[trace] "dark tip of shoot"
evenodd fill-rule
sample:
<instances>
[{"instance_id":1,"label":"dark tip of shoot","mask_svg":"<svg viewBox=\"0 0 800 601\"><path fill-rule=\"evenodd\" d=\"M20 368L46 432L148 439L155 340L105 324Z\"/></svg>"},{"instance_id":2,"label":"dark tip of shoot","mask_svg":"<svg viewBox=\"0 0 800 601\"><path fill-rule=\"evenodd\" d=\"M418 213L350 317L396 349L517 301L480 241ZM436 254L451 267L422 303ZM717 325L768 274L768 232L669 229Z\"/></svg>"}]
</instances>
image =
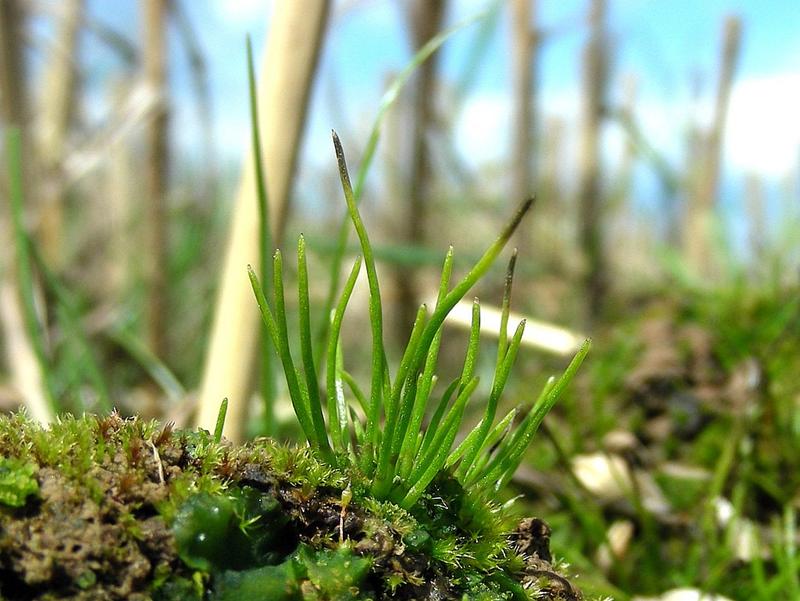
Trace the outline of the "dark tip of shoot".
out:
<instances>
[{"instance_id":1,"label":"dark tip of shoot","mask_svg":"<svg viewBox=\"0 0 800 601\"><path fill-rule=\"evenodd\" d=\"M514 248L511 255L507 269L506 276L506 286L510 289L513 280L515 268L518 256L518 252L517 248Z\"/></svg>"},{"instance_id":2,"label":"dark tip of shoot","mask_svg":"<svg viewBox=\"0 0 800 601\"><path fill-rule=\"evenodd\" d=\"M335 153L338 162L340 166L345 162L344 154L341 142L339 136L335 130L331 130L332 140L334 145Z\"/></svg>"},{"instance_id":3,"label":"dark tip of shoot","mask_svg":"<svg viewBox=\"0 0 800 601\"><path fill-rule=\"evenodd\" d=\"M344 153L341 142L338 135L335 130L331 130L331 133L341 180L343 185L352 195L352 187Z\"/></svg>"},{"instance_id":4,"label":"dark tip of shoot","mask_svg":"<svg viewBox=\"0 0 800 601\"><path fill-rule=\"evenodd\" d=\"M517 210L514 216L502 233L500 237L504 241L509 239L517 228L525 215L531 208L535 201L535 197L530 197L524 201Z\"/></svg>"}]
</instances>

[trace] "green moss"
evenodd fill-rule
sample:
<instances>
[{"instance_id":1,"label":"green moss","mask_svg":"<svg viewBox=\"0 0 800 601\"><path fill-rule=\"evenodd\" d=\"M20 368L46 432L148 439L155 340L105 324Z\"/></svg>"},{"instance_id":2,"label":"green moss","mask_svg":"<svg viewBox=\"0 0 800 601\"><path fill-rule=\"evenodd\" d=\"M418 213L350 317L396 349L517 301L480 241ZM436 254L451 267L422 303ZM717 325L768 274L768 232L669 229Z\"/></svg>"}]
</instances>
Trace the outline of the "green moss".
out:
<instances>
[{"instance_id":1,"label":"green moss","mask_svg":"<svg viewBox=\"0 0 800 601\"><path fill-rule=\"evenodd\" d=\"M0 511L0 561L17 580L38 583L25 593L32 599L51 586L68 596L80 593L99 595L112 586L130 595L147 594L160 601L240 599L422 599L439 598L498 599L515 598L515 586L525 561L510 549L507 535L515 523L509 511L465 489L453 477L439 476L411 510L374 498L360 472L327 466L308 448L285 447L264 439L239 447L216 443L208 432L174 432L157 424L113 415L102 418L63 418L46 430L20 416L0 417L0 471L5 489L13 491L4 504L18 507L33 494L40 496L34 511ZM55 555L67 576L51 571ZM24 537L31 529L41 533L35 540ZM75 552L62 551L66 539ZM135 579L124 570L138 570Z\"/></svg>"},{"instance_id":2,"label":"green moss","mask_svg":"<svg viewBox=\"0 0 800 601\"><path fill-rule=\"evenodd\" d=\"M0 457L0 503L12 507L20 507L24 506L28 497L37 494L39 489L38 484L34 476L37 470L37 465L17 459Z\"/></svg>"}]
</instances>

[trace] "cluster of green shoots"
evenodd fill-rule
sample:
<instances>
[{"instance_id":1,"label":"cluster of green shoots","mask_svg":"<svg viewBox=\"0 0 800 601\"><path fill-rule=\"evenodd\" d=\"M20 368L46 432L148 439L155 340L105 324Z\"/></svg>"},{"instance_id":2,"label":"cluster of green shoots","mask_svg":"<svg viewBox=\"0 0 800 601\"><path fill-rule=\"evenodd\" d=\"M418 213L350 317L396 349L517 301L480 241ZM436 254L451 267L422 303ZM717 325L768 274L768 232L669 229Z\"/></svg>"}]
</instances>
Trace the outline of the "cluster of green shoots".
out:
<instances>
[{"instance_id":1,"label":"cluster of green shoots","mask_svg":"<svg viewBox=\"0 0 800 601\"><path fill-rule=\"evenodd\" d=\"M495 423L498 404L521 343L525 322L521 321L510 340L506 335L515 256L511 260L506 281L496 367L483 418L454 450L453 445L460 430L465 409L480 381L474 370L479 347L480 305L474 301L470 335L461 375L452 381L440 395L434 395L438 352L446 316L491 266L532 204L532 199L524 202L496 240L460 282L451 288L453 253L450 247L444 260L437 301L431 312L424 304L419 309L407 344L395 374L390 374L383 341L382 305L373 251L356 203L340 141L334 132L333 140L349 216L359 239L362 255L356 258L331 317L324 357L324 387L320 382L312 341L308 275L305 240L300 236L297 249L299 329L301 368L296 365L291 353L283 281L283 260L280 250L273 255L272 299L268 301L256 273L250 267L249 275L266 329L282 364L291 401L306 439L322 459L333 466L357 468L371 483L371 494L410 509L441 470L448 469L466 487L477 493L498 489L512 477L539 425L576 372L590 347L587 340L559 379L551 378L519 423L515 423L516 408ZM345 312L363 264L369 284L369 312L372 340L370 389L365 394L345 369L340 334ZM362 414L345 398L345 384L351 391ZM436 406L423 428L430 405Z\"/></svg>"}]
</instances>

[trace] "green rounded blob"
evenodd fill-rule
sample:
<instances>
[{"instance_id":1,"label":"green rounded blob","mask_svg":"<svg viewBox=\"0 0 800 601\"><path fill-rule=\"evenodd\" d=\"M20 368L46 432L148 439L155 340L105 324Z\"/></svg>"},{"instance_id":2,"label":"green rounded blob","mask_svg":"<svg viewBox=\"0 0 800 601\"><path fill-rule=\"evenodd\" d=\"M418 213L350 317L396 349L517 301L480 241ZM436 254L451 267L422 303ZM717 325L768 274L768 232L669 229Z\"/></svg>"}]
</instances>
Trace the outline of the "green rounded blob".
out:
<instances>
[{"instance_id":1,"label":"green rounded blob","mask_svg":"<svg viewBox=\"0 0 800 601\"><path fill-rule=\"evenodd\" d=\"M403 541L408 548L418 552L422 551L429 552L432 548L433 542L430 534L426 529L418 528L407 534L403 539Z\"/></svg>"},{"instance_id":2,"label":"green rounded blob","mask_svg":"<svg viewBox=\"0 0 800 601\"><path fill-rule=\"evenodd\" d=\"M240 528L241 521L236 512L233 500L226 496L216 496L206 493L200 493L190 498L182 505L177 514L173 526L178 551L181 558L189 567L204 571L215 569L241 569L248 566L252 560L249 541Z\"/></svg>"},{"instance_id":3,"label":"green rounded blob","mask_svg":"<svg viewBox=\"0 0 800 601\"><path fill-rule=\"evenodd\" d=\"M85 590L95 585L97 578L95 573L91 570L87 570L78 576L76 583L79 588Z\"/></svg>"},{"instance_id":4,"label":"green rounded blob","mask_svg":"<svg viewBox=\"0 0 800 601\"><path fill-rule=\"evenodd\" d=\"M12 507L21 507L25 505L28 496L37 494L39 490L38 483L34 476L38 468L35 464L12 458L0 457L0 503Z\"/></svg>"},{"instance_id":5,"label":"green rounded blob","mask_svg":"<svg viewBox=\"0 0 800 601\"><path fill-rule=\"evenodd\" d=\"M287 520L277 500L271 495L246 486L239 489L233 489L226 495L212 495L208 493L199 493L187 499L179 509L172 527L181 559L190 567L206 572L228 570L240 570L279 562L294 549L293 545L281 552L281 547L287 543L283 528Z\"/></svg>"}]
</instances>

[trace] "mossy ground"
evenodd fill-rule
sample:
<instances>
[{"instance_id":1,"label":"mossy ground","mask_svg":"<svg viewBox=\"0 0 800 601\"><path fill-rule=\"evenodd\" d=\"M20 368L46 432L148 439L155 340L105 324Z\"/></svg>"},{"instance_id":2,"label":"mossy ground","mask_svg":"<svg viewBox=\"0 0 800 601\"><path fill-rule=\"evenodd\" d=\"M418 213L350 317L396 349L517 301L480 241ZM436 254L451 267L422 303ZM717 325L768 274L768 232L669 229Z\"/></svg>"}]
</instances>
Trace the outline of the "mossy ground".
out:
<instances>
[{"instance_id":1,"label":"mossy ground","mask_svg":"<svg viewBox=\"0 0 800 601\"><path fill-rule=\"evenodd\" d=\"M679 288L654 295L596 334L593 360L547 421L548 435L534 444L518 477L512 484L529 499L526 511L536 514L547 512L556 548L563 550L586 595L607 595L623 601L640 596L654 599L668 590L689 586L739 601L794 601L800 598L797 513L800 508L800 327L800 299L795 286L765 290L736 287L729 290L699 291ZM637 487L592 485L605 479L603 473L582 471L575 458L600 455L617 459L636 479ZM616 536L617 554L609 553L608 540Z\"/></svg>"},{"instance_id":2,"label":"mossy ground","mask_svg":"<svg viewBox=\"0 0 800 601\"><path fill-rule=\"evenodd\" d=\"M441 476L417 506L408 513L393 504L369 498L367 484L356 475L334 470L317 461L308 449L283 447L265 438L241 447L217 443L207 432L173 431L154 422L110 416L62 419L46 431L22 416L0 417L0 597L11 600L100 599L254 599L580 599L578 592L551 564L548 527L538 519L516 523L509 511L465 493L455 481Z\"/></svg>"}]
</instances>

